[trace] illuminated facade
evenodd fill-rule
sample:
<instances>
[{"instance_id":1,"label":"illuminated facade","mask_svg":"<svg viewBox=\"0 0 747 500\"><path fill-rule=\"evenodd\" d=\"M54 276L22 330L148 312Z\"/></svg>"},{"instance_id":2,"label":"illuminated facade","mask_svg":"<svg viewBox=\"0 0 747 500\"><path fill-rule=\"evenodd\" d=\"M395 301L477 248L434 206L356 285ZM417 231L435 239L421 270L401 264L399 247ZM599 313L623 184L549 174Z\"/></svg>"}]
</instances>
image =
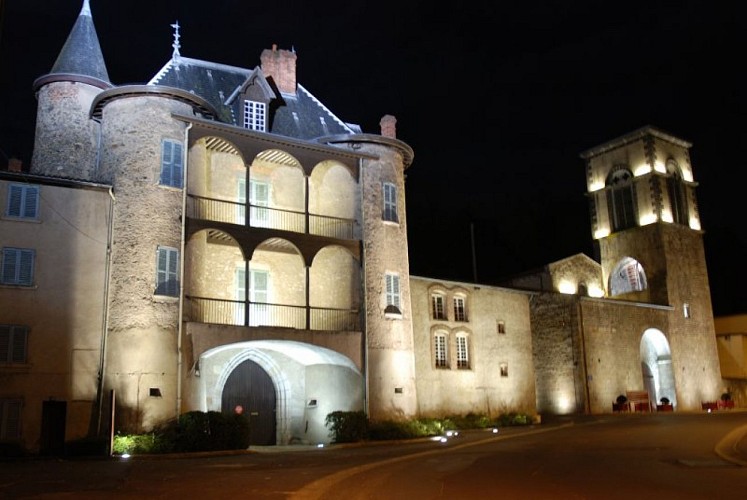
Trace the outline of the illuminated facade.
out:
<instances>
[{"instance_id":1,"label":"illuminated facade","mask_svg":"<svg viewBox=\"0 0 747 500\"><path fill-rule=\"evenodd\" d=\"M554 263L503 288L409 276L404 176L414 152L396 136L396 118L383 116L379 135L367 133L337 117L296 81L296 53L274 47L263 52L257 68L245 69L181 56L177 26L172 57L147 84L118 86L110 83L86 0L83 9L51 72L34 82L38 100L36 139L30 174L8 172L2 175L3 303L17 305L0 311L0 332L7 338L7 363L0 356L2 438L19 440L30 449L53 449L55 427L67 441L106 428L111 393L117 430L145 431L186 411L244 411L250 417L254 445L329 442L325 416L335 410L364 410L374 420L470 413L605 411L620 391L648 389L652 398L665 393L687 410L720 389L702 243L686 143L655 131L587 153L593 232L601 240L602 264L582 255ZM33 218L22 216L38 200ZM641 362L658 373L641 373Z\"/></svg>"}]
</instances>

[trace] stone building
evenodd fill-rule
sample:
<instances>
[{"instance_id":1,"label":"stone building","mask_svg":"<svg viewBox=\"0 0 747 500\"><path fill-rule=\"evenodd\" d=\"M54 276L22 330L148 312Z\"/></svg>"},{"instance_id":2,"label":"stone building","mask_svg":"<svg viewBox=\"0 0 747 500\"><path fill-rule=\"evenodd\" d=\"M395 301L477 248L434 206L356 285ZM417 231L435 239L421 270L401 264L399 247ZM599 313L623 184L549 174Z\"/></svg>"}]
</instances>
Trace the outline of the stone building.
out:
<instances>
[{"instance_id":1,"label":"stone building","mask_svg":"<svg viewBox=\"0 0 747 500\"><path fill-rule=\"evenodd\" d=\"M498 287L409 276L404 176L414 159L412 148L396 137L396 118L385 114L378 135L341 120L297 82L295 52L272 47L261 53L260 66L247 69L181 56L177 26L171 59L146 84L118 86L110 82L87 0L52 70L33 83L38 102L35 144L30 170L0 174L0 242L3 252L0 304L0 440L17 441L30 450L55 452L64 442L105 430L111 413L117 430L145 431L186 411L243 411L250 418L253 445L329 442L325 416L335 410L364 410L372 421L465 413L606 412L621 391L647 391L651 400L667 395L682 410L696 409L701 400L714 398L721 388L708 285L687 143L650 127L586 152L593 234L601 246L601 264L579 254Z\"/></svg>"}]
</instances>

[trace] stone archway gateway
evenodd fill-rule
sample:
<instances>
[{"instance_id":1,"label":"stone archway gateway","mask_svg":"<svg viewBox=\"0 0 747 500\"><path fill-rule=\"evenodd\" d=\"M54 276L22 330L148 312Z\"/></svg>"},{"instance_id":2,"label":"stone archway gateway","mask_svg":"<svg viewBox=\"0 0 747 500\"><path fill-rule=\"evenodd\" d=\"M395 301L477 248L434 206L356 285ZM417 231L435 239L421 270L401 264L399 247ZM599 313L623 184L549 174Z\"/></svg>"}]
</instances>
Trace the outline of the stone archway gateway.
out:
<instances>
[{"instance_id":1,"label":"stone archway gateway","mask_svg":"<svg viewBox=\"0 0 747 500\"><path fill-rule=\"evenodd\" d=\"M654 406L661 398L665 397L676 407L676 395L671 353L669 343L663 333L657 329L647 329L642 336L640 346L641 367L644 386L648 392L650 401Z\"/></svg>"},{"instance_id":2,"label":"stone archway gateway","mask_svg":"<svg viewBox=\"0 0 747 500\"><path fill-rule=\"evenodd\" d=\"M254 361L247 359L237 366L227 378L221 397L221 412L226 413L242 413L249 419L250 429L250 445L276 445L276 398L275 389L272 380L265 370Z\"/></svg>"}]
</instances>

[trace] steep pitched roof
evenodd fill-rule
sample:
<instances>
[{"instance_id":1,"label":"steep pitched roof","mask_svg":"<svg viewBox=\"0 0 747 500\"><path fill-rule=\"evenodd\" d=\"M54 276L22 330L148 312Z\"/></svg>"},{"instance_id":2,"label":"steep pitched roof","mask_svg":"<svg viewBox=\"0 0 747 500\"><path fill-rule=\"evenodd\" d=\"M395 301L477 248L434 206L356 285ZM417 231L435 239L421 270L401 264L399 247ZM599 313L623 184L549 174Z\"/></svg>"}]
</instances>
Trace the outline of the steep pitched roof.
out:
<instances>
[{"instance_id":1,"label":"steep pitched roof","mask_svg":"<svg viewBox=\"0 0 747 500\"><path fill-rule=\"evenodd\" d=\"M84 0L82 8L78 17L52 69L50 74L67 74L88 76L110 84L109 78L101 49L90 11L89 0Z\"/></svg>"},{"instance_id":2,"label":"steep pitched roof","mask_svg":"<svg viewBox=\"0 0 747 500\"><path fill-rule=\"evenodd\" d=\"M274 88L267 82L260 68L248 69L184 57L176 53L148 83L154 85L178 88L198 95L212 104L218 112L220 121L241 127L243 119L243 103L235 96L249 78L260 78L269 90ZM275 100L279 103L268 124L270 133L306 140L333 135L360 133L359 127L344 123L302 86L298 85L296 95L282 94L273 90Z\"/></svg>"}]
</instances>

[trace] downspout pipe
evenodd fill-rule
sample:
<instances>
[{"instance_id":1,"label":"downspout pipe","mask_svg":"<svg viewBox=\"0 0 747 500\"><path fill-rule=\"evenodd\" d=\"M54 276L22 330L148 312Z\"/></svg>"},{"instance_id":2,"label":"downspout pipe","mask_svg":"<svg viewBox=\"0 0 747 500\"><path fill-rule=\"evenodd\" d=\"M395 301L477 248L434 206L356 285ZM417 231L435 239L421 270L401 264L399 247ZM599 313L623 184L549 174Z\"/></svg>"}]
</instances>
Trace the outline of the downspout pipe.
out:
<instances>
[{"instance_id":1,"label":"downspout pipe","mask_svg":"<svg viewBox=\"0 0 747 500\"><path fill-rule=\"evenodd\" d=\"M369 409L370 399L369 362L368 357L369 353L368 340L367 323L368 299L367 294L366 247L363 241L365 238L365 226L366 220L365 209L365 181L363 159L359 157L358 161L360 189L361 223L361 230L360 234L361 238L361 271L362 281L361 285L363 298L361 316L363 359L364 393L364 411L366 415L370 415Z\"/></svg>"},{"instance_id":2,"label":"downspout pipe","mask_svg":"<svg viewBox=\"0 0 747 500\"><path fill-rule=\"evenodd\" d=\"M100 349L99 372L97 392L97 412L96 435L101 435L101 428L103 405L103 393L105 386L106 362L110 309L109 298L109 294L111 278L111 268L113 237L113 227L114 213L116 201L112 186L108 191L110 198L110 206L108 220L108 229L105 266L105 275L103 295L103 307L102 332Z\"/></svg>"},{"instance_id":3,"label":"downspout pipe","mask_svg":"<svg viewBox=\"0 0 747 500\"><path fill-rule=\"evenodd\" d=\"M184 133L183 158L183 174L181 222L180 261L180 287L177 324L177 383L175 413L177 419L181 413L182 401L182 381L183 363L182 340L184 332L183 312L184 310L184 290L186 234L186 212L188 185L188 156L189 132L192 127L192 123L187 123Z\"/></svg>"}]
</instances>

